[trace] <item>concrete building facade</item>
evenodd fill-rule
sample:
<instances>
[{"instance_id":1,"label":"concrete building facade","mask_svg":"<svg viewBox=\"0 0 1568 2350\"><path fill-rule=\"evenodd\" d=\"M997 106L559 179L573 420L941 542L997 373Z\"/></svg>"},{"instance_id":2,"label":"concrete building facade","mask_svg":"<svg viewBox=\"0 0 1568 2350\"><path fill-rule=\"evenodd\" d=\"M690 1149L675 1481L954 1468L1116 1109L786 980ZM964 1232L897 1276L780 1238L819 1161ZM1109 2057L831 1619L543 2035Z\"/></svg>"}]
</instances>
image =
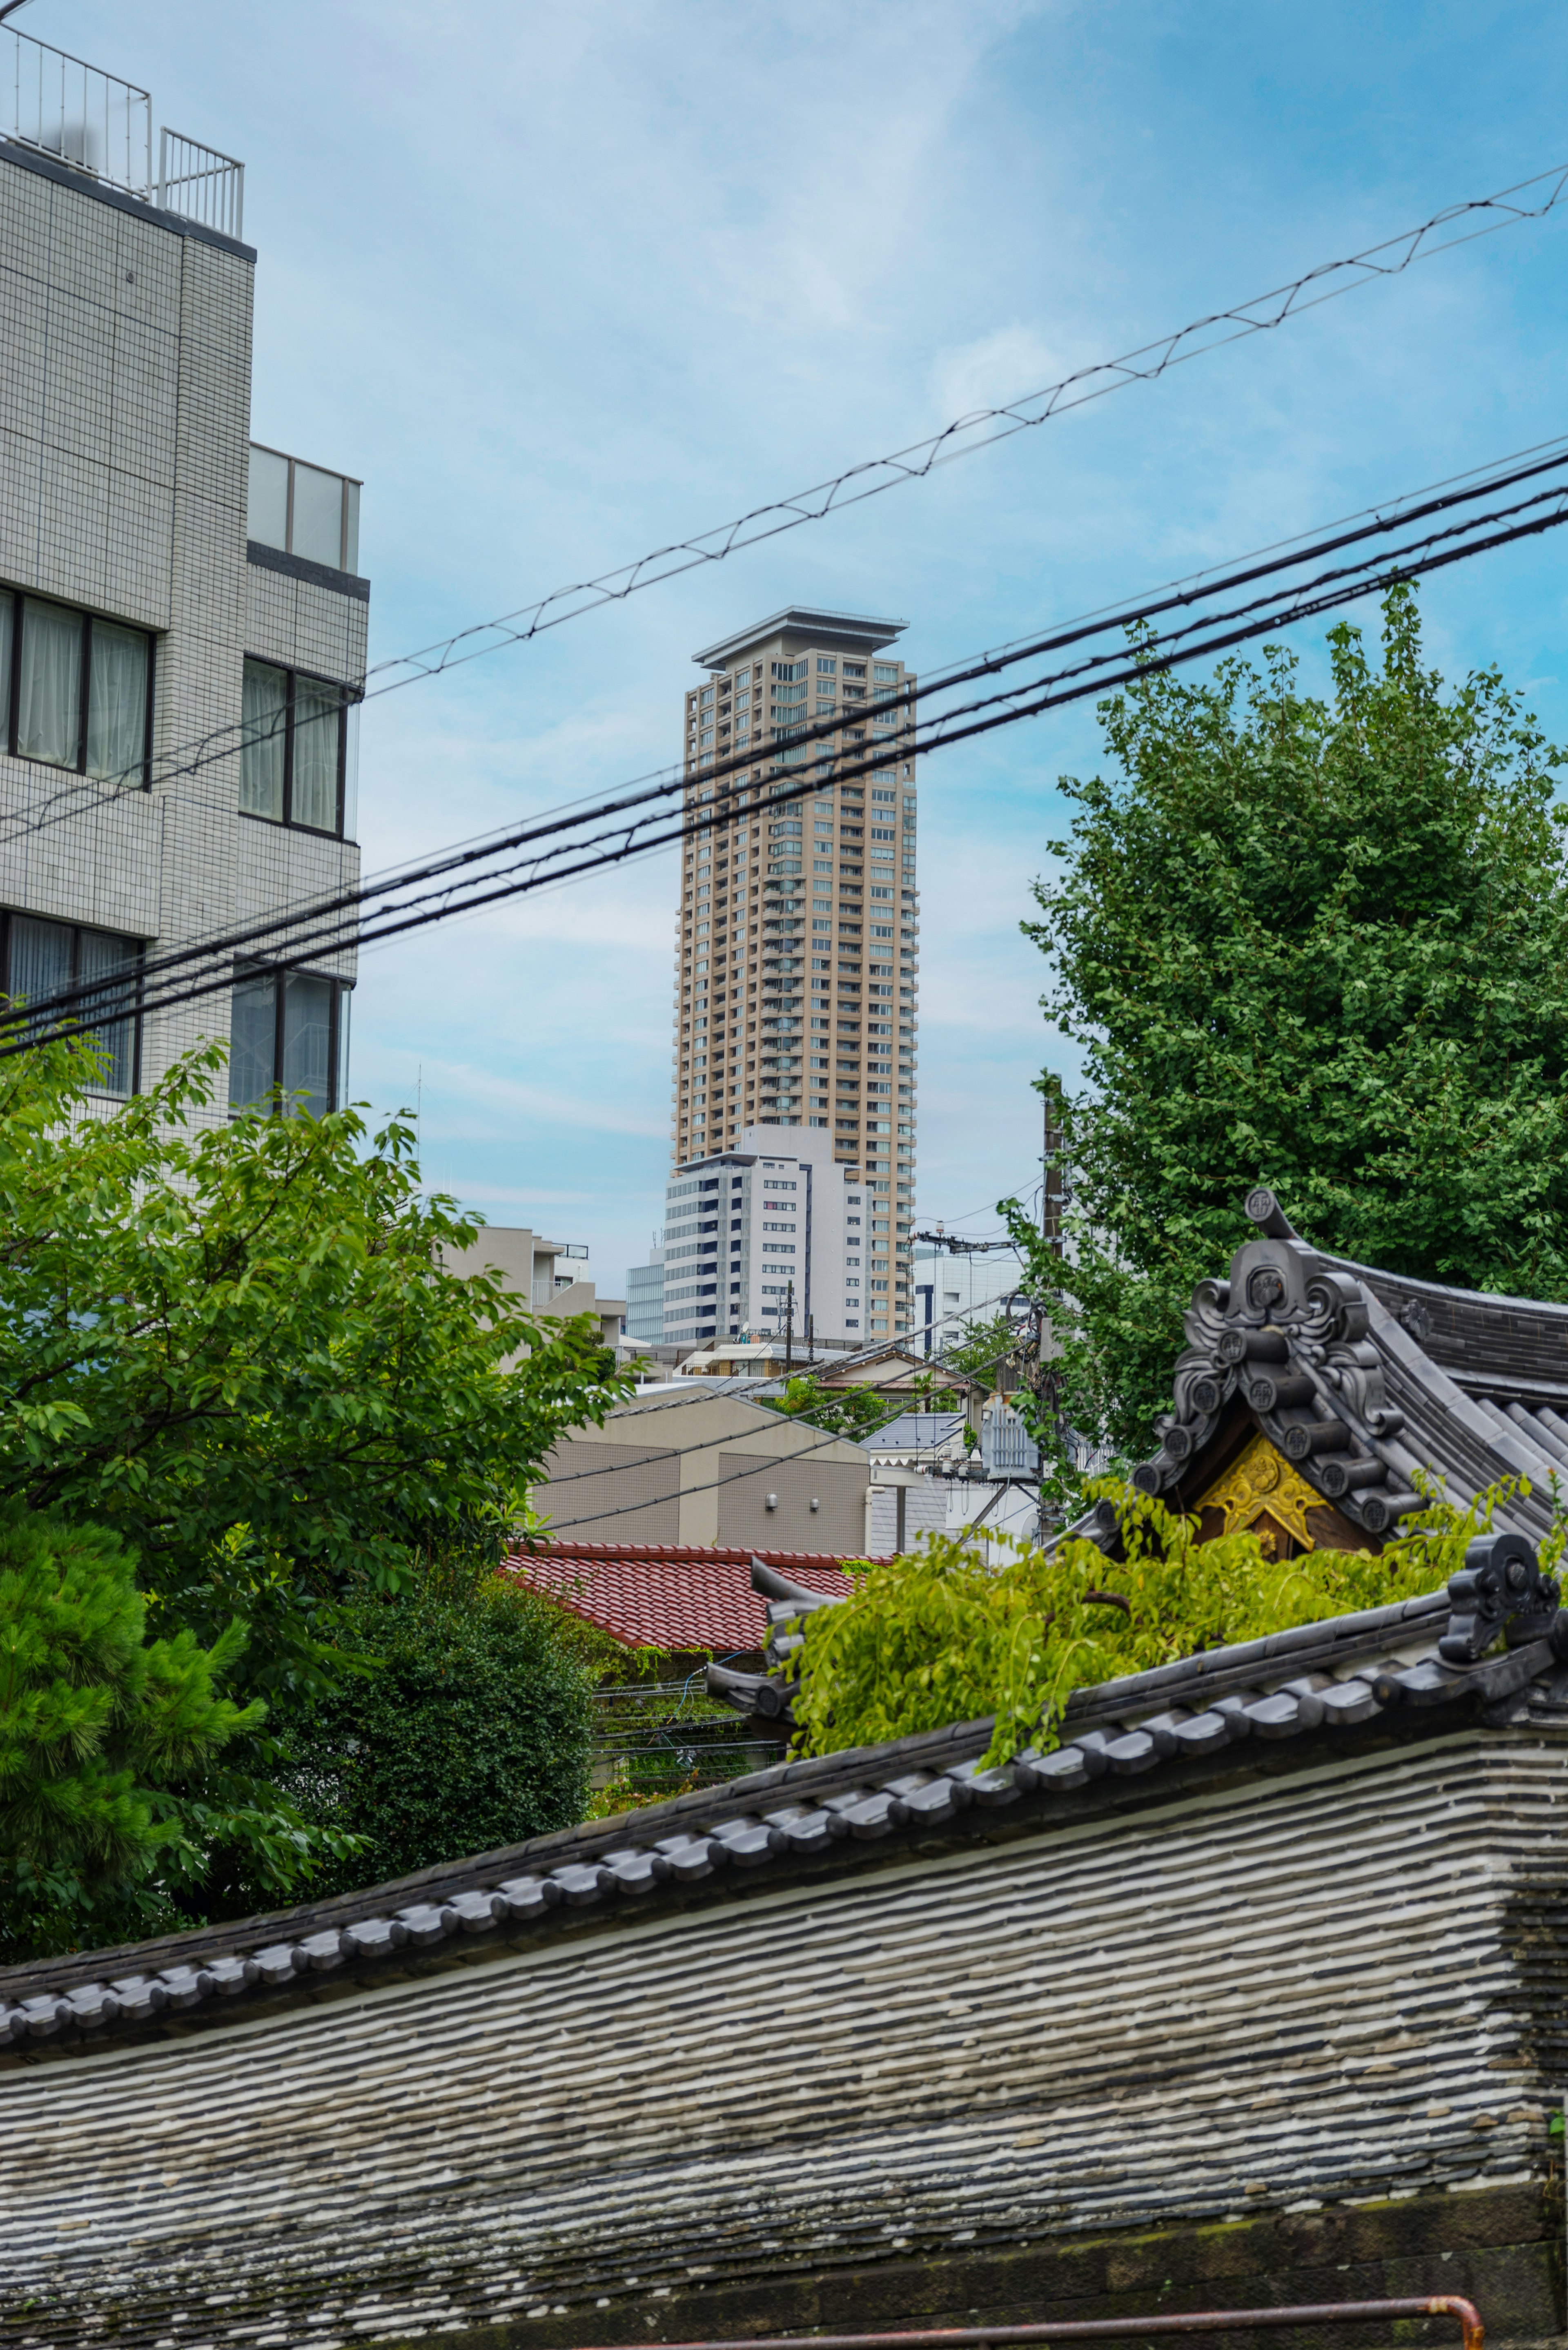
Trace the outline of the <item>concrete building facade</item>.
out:
<instances>
[{"instance_id":1,"label":"concrete building facade","mask_svg":"<svg viewBox=\"0 0 1568 2350\"><path fill-rule=\"evenodd\" d=\"M5 27L0 41L0 283L5 305L0 382L0 991L36 1002L64 987L103 980L90 1024L105 1054L99 1089L111 1101L151 1083L202 1037L232 1041L230 1075L212 1118L287 1087L319 1109L343 1097L353 951L328 953L285 974L260 953L235 965L232 990L141 1018L136 973L147 954L246 925L280 906L355 884L355 716L365 668L369 584L358 574L358 482L250 443L254 250L238 234L243 171L228 158L165 135L156 173L147 94ZM21 94L57 87L77 93L53 109Z\"/></svg>"},{"instance_id":2,"label":"concrete building facade","mask_svg":"<svg viewBox=\"0 0 1568 2350\"><path fill-rule=\"evenodd\" d=\"M858 1555L866 1542L870 1467L864 1448L776 1413L724 1386L683 1381L647 1392L607 1417L602 1426L564 1438L554 1449L534 1496L556 1536L573 1540L784 1547Z\"/></svg>"},{"instance_id":3,"label":"concrete building facade","mask_svg":"<svg viewBox=\"0 0 1568 2350\"><path fill-rule=\"evenodd\" d=\"M452 1253L447 1269L462 1275L489 1272L498 1274L505 1287L527 1301L536 1314L565 1319L587 1312L598 1319L603 1344L618 1347L625 1334L627 1305L621 1299L600 1298L588 1271L587 1246L547 1239L530 1229L486 1225L470 1249Z\"/></svg>"},{"instance_id":4,"label":"concrete building facade","mask_svg":"<svg viewBox=\"0 0 1568 2350\"><path fill-rule=\"evenodd\" d=\"M713 827L685 844L678 923L672 1154L678 1170L739 1146L748 1127L803 1127L826 1138L835 1164L867 1188L891 1223L903 1223L874 1335L905 1332L910 1322L909 1251L915 1184L919 939L916 764L904 747L912 676L889 650L904 624L793 607L697 654L707 679L685 696L684 755L688 816L712 812ZM807 743L807 727L833 722L833 732Z\"/></svg>"},{"instance_id":5,"label":"concrete building facade","mask_svg":"<svg viewBox=\"0 0 1568 2350\"><path fill-rule=\"evenodd\" d=\"M740 1148L679 1166L668 1183L662 1263L663 1334L666 1344L692 1349L717 1339L793 1332L803 1357L811 1345L860 1344L877 1302L885 1327L892 1284L889 1214L867 1182L838 1159L830 1135L808 1128L782 1126L744 1128Z\"/></svg>"}]
</instances>

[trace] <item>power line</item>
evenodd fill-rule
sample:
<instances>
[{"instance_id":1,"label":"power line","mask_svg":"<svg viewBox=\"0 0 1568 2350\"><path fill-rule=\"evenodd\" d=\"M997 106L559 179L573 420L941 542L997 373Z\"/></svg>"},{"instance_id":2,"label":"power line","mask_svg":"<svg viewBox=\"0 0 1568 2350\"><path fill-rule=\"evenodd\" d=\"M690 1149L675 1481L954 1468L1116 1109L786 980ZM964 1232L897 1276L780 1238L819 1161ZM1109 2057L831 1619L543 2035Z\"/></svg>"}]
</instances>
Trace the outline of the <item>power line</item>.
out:
<instances>
[{"instance_id":1,"label":"power line","mask_svg":"<svg viewBox=\"0 0 1568 2350\"><path fill-rule=\"evenodd\" d=\"M1204 583L958 665L910 691L910 702L1039 655L1128 627L1146 630L1133 646L1085 653L1067 666L906 724L898 740L820 762L817 775L774 787L756 805L771 813L898 759L923 756L1033 716L1220 652L1484 552L1559 526L1568 516L1568 483L1537 488L1509 504L1466 515L1396 549L1376 546L1279 594L1255 595L1229 608L1158 630L1154 619L1359 544L1563 469L1568 454L1561 446L1555 454L1410 505L1273 558L1207 577ZM231 987L236 958L273 941L274 968L290 968L353 944L369 945L697 837L731 819L732 799L711 808L695 801L667 817L639 814L692 785L678 775L578 813L524 827L389 877L155 959L136 980L83 982L0 1018L0 1028L25 1026L30 1033L0 1046L0 1058L32 1046L41 1023L62 1016L91 1022L171 1009ZM158 992L156 983L181 967L222 962L222 969ZM359 908L431 880L439 885L360 920ZM484 872L469 869L511 853L516 863ZM803 731L805 743L835 732L835 721ZM742 765L737 754L723 764L726 775Z\"/></svg>"},{"instance_id":2,"label":"power line","mask_svg":"<svg viewBox=\"0 0 1568 2350\"><path fill-rule=\"evenodd\" d=\"M926 438L882 458L863 461L815 485L755 509L710 531L660 548L595 579L561 588L496 620L473 625L418 652L379 664L367 674L386 678L381 692L452 668L703 565L722 561L742 547L805 525L909 481L923 479L938 467L1134 382L1156 380L1172 367L1251 335L1273 329L1303 312L1371 281L1400 275L1415 262L1526 221L1545 217L1562 202L1568 184L1567 165L1552 168L1495 194L1447 206L1417 227L1346 258L1323 264L1266 294L1210 315L1117 359L1085 367L1007 405L970 411Z\"/></svg>"},{"instance_id":3,"label":"power line","mask_svg":"<svg viewBox=\"0 0 1568 2350\"><path fill-rule=\"evenodd\" d=\"M1550 169L1496 193L1448 205L1418 225L1348 257L1324 263L1269 292L1210 314L1116 359L1087 366L1005 405L970 411L926 438L881 458L861 461L814 486L758 507L723 525L661 547L598 577L557 589L493 620L473 623L410 654L391 657L367 669L360 700L371 700L532 638L545 630L776 536L835 514L1079 406L1134 383L1156 380L1171 368L1258 333L1272 331L1303 312L1373 281L1403 274L1413 263L1554 212L1568 191L1568 164ZM155 759L150 787L167 785L229 758L266 732L265 726L247 733L242 718ZM70 816L83 797L114 798L121 780L76 777L59 788L45 813L15 822L0 839L14 837Z\"/></svg>"},{"instance_id":4,"label":"power line","mask_svg":"<svg viewBox=\"0 0 1568 2350\"><path fill-rule=\"evenodd\" d=\"M1560 469L1568 459L1567 436L1366 510L1314 533L1171 584L1134 604L1116 605L929 672L900 697L907 708L1034 657L1135 625L1399 530ZM460 871L512 849L668 799L696 784L704 798L723 781L776 754L759 748L732 752L692 779L677 765L635 780L615 798L592 806L573 801L518 826L452 845L424 862L390 868L333 898L302 899L239 931L212 932L140 965L142 981L185 964L243 949L308 920L317 920L446 873ZM29 1007L31 1017L81 1001L101 1001L97 982L60 991ZM801 751L833 735L842 722L832 718L787 731L786 748ZM901 754L896 742L878 745L855 766L841 760L834 774L839 781ZM660 836L650 844L657 848L728 820L718 808L678 833ZM775 785L768 796L774 807L818 787L813 781L786 795ZM336 926L321 952L341 942Z\"/></svg>"}]
</instances>

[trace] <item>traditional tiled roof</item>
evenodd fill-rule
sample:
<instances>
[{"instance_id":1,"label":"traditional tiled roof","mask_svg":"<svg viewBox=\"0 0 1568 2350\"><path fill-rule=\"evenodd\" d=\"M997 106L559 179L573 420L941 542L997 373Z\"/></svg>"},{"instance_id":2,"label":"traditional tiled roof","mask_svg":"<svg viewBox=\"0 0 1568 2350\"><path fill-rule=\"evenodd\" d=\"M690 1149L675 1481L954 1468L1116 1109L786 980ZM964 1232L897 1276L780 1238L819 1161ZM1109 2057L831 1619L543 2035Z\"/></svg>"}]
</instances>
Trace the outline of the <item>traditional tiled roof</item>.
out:
<instances>
[{"instance_id":1,"label":"traditional tiled roof","mask_svg":"<svg viewBox=\"0 0 1568 2350\"><path fill-rule=\"evenodd\" d=\"M868 1846L929 1852L933 1835L961 1838L1002 1813L1039 1832L1116 1801L1128 1781L1161 1772L1203 1784L1244 1741L1271 1749L1296 1741L1303 1763L1345 1754L1367 1737L1394 1747L1409 1736L1503 1721L1524 1710L1560 1718L1568 1699L1568 1620L1522 1540L1505 1534L1446 1590L1220 1649L1074 1694L1065 1711L1061 1746L981 1769L992 1726L989 1720L790 1763L632 1813L427 1870L400 1882L265 1918L188 1932L154 1943L0 1970L0 2043L29 2043L151 2022L166 2008L234 2013L230 2002L311 1982L345 1967L361 1982L378 1960L478 1937L513 1938L569 1930L585 1909L617 1912L689 1896L713 1879L783 1880L794 1866L852 1870ZM825 1596L758 1561L754 1575L780 1610L825 1604ZM1501 1631L1511 1645L1478 1664Z\"/></svg>"},{"instance_id":2,"label":"traditional tiled roof","mask_svg":"<svg viewBox=\"0 0 1568 2350\"><path fill-rule=\"evenodd\" d=\"M573 1612L628 1646L731 1655L762 1649L767 1636L765 1605L753 1586L751 1549L680 1544L552 1541L545 1549L514 1555L514 1570ZM829 1554L771 1551L759 1555L815 1592L842 1591L845 1581L841 1560Z\"/></svg>"},{"instance_id":3,"label":"traditional tiled roof","mask_svg":"<svg viewBox=\"0 0 1568 2350\"><path fill-rule=\"evenodd\" d=\"M1199 1282L1185 1318L1189 1345L1174 1367L1173 1409L1158 1423L1159 1451L1133 1472L1135 1485L1190 1510L1240 1436L1259 1430L1326 1504L1376 1547L1418 1502L1417 1473L1436 1481L1463 1507L1489 1486L1521 1477L1532 1489L1504 1500L1497 1521L1540 1539L1552 1525L1553 1481L1568 1485L1568 1307L1453 1289L1356 1264L1315 1250L1293 1230L1269 1190L1251 1193L1245 1210L1261 1232L1236 1253L1226 1278Z\"/></svg>"}]
</instances>

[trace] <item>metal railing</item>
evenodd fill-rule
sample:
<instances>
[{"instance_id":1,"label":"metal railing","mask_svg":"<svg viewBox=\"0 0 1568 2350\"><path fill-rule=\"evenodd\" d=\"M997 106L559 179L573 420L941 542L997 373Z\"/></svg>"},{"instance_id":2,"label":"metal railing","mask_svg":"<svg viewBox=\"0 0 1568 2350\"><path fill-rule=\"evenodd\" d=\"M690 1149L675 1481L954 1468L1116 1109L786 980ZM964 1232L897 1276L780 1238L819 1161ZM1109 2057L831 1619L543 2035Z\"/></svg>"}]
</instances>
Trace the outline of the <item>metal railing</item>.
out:
<instances>
[{"instance_id":1,"label":"metal railing","mask_svg":"<svg viewBox=\"0 0 1568 2350\"><path fill-rule=\"evenodd\" d=\"M161 130L159 173L155 195L159 205L236 239L243 237L244 164L166 127Z\"/></svg>"},{"instance_id":2,"label":"metal railing","mask_svg":"<svg viewBox=\"0 0 1568 2350\"><path fill-rule=\"evenodd\" d=\"M161 130L157 178L152 170L151 103L149 93L9 26L0 26L0 135L59 160L100 181L236 239L243 237L244 166L238 161L167 128Z\"/></svg>"},{"instance_id":3,"label":"metal railing","mask_svg":"<svg viewBox=\"0 0 1568 2350\"><path fill-rule=\"evenodd\" d=\"M1196 2313L1158 2313L1146 2316L858 2334L810 2334L785 2337L686 2343L669 2345L669 2350L1007 2350L1007 2346L1133 2339L1145 2342L1176 2335L1338 2324L1376 2324L1430 2316L1449 2316L1459 2322L1463 2350L1484 2350L1484 2326L1473 2303L1455 2294L1428 2296Z\"/></svg>"},{"instance_id":4,"label":"metal railing","mask_svg":"<svg viewBox=\"0 0 1568 2350\"><path fill-rule=\"evenodd\" d=\"M78 167L128 192L146 193L151 178L151 94L9 26L0 27L5 46L0 48L0 133Z\"/></svg>"}]
</instances>

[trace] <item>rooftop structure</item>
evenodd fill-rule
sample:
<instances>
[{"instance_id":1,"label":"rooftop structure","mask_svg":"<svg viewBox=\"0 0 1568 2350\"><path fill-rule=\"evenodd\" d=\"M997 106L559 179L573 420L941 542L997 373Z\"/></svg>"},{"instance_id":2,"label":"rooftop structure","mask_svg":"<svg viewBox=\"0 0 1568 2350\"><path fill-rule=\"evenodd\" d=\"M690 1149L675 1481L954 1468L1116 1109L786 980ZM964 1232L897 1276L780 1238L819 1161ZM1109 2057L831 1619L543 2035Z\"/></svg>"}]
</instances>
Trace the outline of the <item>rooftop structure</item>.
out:
<instances>
[{"instance_id":1,"label":"rooftop structure","mask_svg":"<svg viewBox=\"0 0 1568 2350\"><path fill-rule=\"evenodd\" d=\"M768 1637L767 1603L754 1586L751 1571L755 1557L812 1588L831 1594L845 1587L841 1559L823 1552L754 1551L743 1546L551 1540L541 1548L513 1555L515 1572L628 1648L652 1648L674 1654L762 1655Z\"/></svg>"},{"instance_id":2,"label":"rooftop structure","mask_svg":"<svg viewBox=\"0 0 1568 2350\"><path fill-rule=\"evenodd\" d=\"M568 1434L554 1447L535 1496L557 1540L745 1548L791 1548L840 1557L864 1552L869 1465L861 1447L767 1409L751 1398L752 1381L696 1378L644 1389L597 1426Z\"/></svg>"}]
</instances>

